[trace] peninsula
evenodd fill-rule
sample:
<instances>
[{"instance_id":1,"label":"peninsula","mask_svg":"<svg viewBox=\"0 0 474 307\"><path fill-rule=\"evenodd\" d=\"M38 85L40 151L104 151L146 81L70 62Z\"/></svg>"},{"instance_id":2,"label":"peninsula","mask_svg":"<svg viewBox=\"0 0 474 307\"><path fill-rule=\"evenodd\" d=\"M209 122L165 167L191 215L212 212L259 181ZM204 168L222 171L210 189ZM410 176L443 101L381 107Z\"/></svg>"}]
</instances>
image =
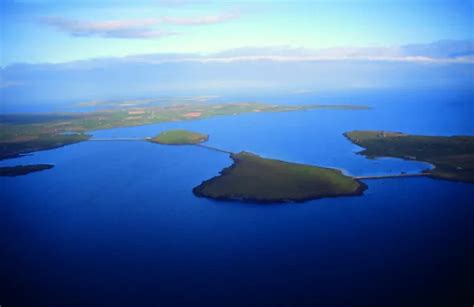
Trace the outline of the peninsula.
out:
<instances>
[{"instance_id":1,"label":"peninsula","mask_svg":"<svg viewBox=\"0 0 474 307\"><path fill-rule=\"evenodd\" d=\"M10 167L0 167L0 176L5 176L12 177L17 176L26 175L30 173L41 171L53 168L55 166L48 164L38 164L34 165L21 165Z\"/></svg>"},{"instance_id":2,"label":"peninsula","mask_svg":"<svg viewBox=\"0 0 474 307\"><path fill-rule=\"evenodd\" d=\"M352 131L344 133L344 136L357 145L366 148L358 153L369 158L384 157L391 157L424 162L432 164L435 168L424 171L427 174L434 178L474 183L474 136L435 136L411 135L398 132L374 131Z\"/></svg>"}]
</instances>

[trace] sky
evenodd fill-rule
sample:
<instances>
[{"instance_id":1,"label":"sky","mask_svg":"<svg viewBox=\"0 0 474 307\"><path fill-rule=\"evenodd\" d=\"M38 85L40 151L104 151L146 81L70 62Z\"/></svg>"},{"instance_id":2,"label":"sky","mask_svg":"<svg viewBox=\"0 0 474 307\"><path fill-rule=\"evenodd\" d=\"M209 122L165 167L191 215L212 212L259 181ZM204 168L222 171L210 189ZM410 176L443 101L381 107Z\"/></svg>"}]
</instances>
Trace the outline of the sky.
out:
<instances>
[{"instance_id":1,"label":"sky","mask_svg":"<svg viewBox=\"0 0 474 307\"><path fill-rule=\"evenodd\" d=\"M474 88L474 0L259 0L133 0L0 0L0 113L37 106L42 110L46 104L69 105L79 101L184 96L199 96L231 97L245 93L252 95L310 93L325 91L391 89L468 90Z\"/></svg>"},{"instance_id":2,"label":"sky","mask_svg":"<svg viewBox=\"0 0 474 307\"><path fill-rule=\"evenodd\" d=\"M260 1L162 0L139 0L131 1L109 0L56 1L42 0L0 0L1 48L0 63L2 67L16 63L61 63L73 61L155 54L191 53L204 55L217 53L238 48L301 48L311 49L363 47L393 47L411 44L425 44L442 40L472 40L474 28L474 2L469 0L373 0L348 0L278 1L264 0Z\"/></svg>"}]
</instances>

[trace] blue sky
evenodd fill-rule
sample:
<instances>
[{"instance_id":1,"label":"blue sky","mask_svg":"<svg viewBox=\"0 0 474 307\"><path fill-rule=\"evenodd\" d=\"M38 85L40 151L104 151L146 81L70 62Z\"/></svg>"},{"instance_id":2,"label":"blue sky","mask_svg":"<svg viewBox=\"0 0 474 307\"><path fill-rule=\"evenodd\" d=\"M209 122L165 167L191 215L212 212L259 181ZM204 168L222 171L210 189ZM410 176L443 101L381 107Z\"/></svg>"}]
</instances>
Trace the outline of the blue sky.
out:
<instances>
[{"instance_id":1,"label":"blue sky","mask_svg":"<svg viewBox=\"0 0 474 307\"><path fill-rule=\"evenodd\" d=\"M352 46L365 47L395 46L426 43L444 39L473 40L473 1L423 1L365 0L328 1L248 1L160 0L115 1L111 0L80 1L2 0L0 5L1 35L1 66L19 62L36 63L50 62L54 63L105 57L118 57L143 54L166 53L214 53L230 49L247 47L289 46L315 49Z\"/></svg>"}]
</instances>

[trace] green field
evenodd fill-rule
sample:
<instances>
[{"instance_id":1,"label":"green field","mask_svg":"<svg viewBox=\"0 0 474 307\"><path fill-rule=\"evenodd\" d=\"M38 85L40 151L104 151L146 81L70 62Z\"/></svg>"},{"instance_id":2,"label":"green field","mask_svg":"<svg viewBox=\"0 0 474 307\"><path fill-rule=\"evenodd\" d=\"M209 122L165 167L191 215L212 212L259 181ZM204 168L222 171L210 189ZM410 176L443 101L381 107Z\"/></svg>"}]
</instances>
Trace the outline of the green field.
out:
<instances>
[{"instance_id":1,"label":"green field","mask_svg":"<svg viewBox=\"0 0 474 307\"><path fill-rule=\"evenodd\" d=\"M245 152L230 155L234 161L233 165L221 171L220 175L204 182L193 189L194 195L216 199L233 200L263 203L286 202L298 202L325 197L360 195L367 188L364 184L344 174L339 170L286 162L278 160L262 158L256 155Z\"/></svg>"},{"instance_id":2,"label":"green field","mask_svg":"<svg viewBox=\"0 0 474 307\"><path fill-rule=\"evenodd\" d=\"M0 167L0 176L6 176L10 177L17 176L26 175L30 173L50 169L54 167L53 165L45 164L38 164L34 165L21 165L10 167Z\"/></svg>"},{"instance_id":3,"label":"green field","mask_svg":"<svg viewBox=\"0 0 474 307\"><path fill-rule=\"evenodd\" d=\"M396 132L374 131L352 131L343 133L350 141L366 149L358 153L370 158L383 157L392 157L418 161L427 162L434 165L434 169L425 171L435 178L468 182L474 183L474 136L450 136L452 137L436 136L410 135Z\"/></svg>"},{"instance_id":4,"label":"green field","mask_svg":"<svg viewBox=\"0 0 474 307\"><path fill-rule=\"evenodd\" d=\"M368 109L364 106L342 105L279 105L243 102L239 103L212 104L202 103L168 104L161 106L123 108L81 113L74 113L6 114L0 114L0 159L10 158L35 151L55 148L87 140L90 136L86 132L96 130L135 126L158 123L202 119L217 116L264 112L282 112L312 110L316 109L357 110Z\"/></svg>"},{"instance_id":5,"label":"green field","mask_svg":"<svg viewBox=\"0 0 474 307\"><path fill-rule=\"evenodd\" d=\"M153 138L149 139L150 142L169 145L186 145L199 144L208 140L208 135L190 131L186 130L169 130L161 133L157 136Z\"/></svg>"}]
</instances>

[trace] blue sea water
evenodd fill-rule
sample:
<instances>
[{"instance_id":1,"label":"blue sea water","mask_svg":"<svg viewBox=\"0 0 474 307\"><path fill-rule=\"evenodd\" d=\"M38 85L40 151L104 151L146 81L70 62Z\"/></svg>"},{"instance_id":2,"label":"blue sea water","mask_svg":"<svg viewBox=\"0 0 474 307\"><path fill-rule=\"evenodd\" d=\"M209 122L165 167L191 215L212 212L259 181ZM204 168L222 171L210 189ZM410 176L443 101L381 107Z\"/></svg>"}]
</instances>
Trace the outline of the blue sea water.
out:
<instances>
[{"instance_id":1,"label":"blue sea water","mask_svg":"<svg viewBox=\"0 0 474 307\"><path fill-rule=\"evenodd\" d=\"M0 161L1 166L31 163L52 163L56 168L20 177L0 178L0 240L1 306L460 306L474 303L474 239L474 187L469 184L421 178L406 178L366 181L368 189L363 196L315 200L299 204L264 205L217 201L195 197L190 190L202 181L214 176L232 161L225 154L190 146L167 146L141 142L85 142L16 159ZM203 120L114 129L94 132L95 137L146 137L171 128L190 129L210 134L209 145L234 151L246 150L268 157L296 162L340 168L353 175L417 172L430 167L426 164L392 159L369 160L355 153L361 149L342 137L343 132L356 129L379 129L433 135L474 134L472 92L382 91L364 91L266 97L256 97L259 101L301 103L367 104L374 108L360 111L324 110L219 117ZM252 99L249 94L234 99Z\"/></svg>"}]
</instances>

